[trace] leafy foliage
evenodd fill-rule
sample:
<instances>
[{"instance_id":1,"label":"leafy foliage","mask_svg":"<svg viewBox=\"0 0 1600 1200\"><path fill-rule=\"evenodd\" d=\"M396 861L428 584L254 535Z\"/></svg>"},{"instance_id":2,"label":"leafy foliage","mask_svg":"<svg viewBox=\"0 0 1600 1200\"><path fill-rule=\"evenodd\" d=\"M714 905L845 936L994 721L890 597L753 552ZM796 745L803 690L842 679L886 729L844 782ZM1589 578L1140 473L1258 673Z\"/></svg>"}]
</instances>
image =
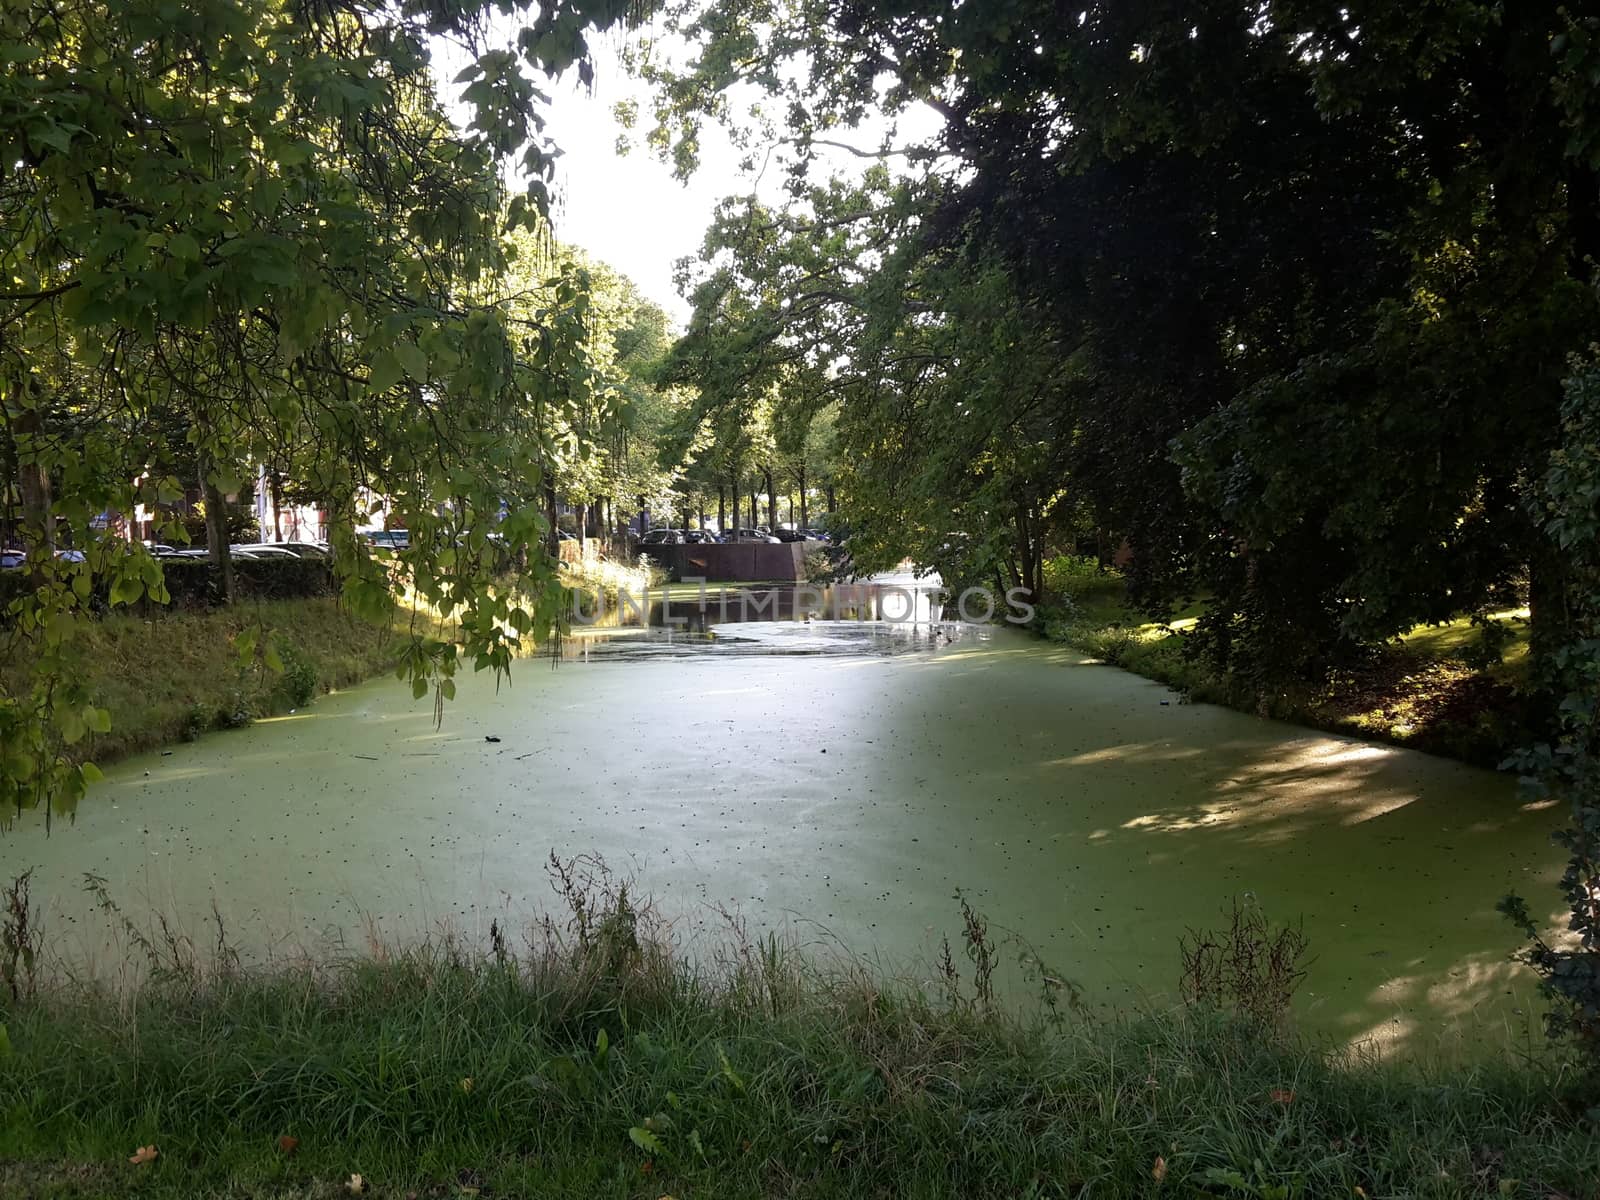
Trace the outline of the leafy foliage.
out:
<instances>
[{"instance_id":1,"label":"leafy foliage","mask_svg":"<svg viewBox=\"0 0 1600 1200\"><path fill-rule=\"evenodd\" d=\"M8 604L9 637L33 644L31 682L0 697L0 805L16 810L48 802L68 812L93 774L59 752L105 720L74 681L73 636L102 586L114 605L168 600L161 566L140 547L106 535L100 516L150 508L172 529L171 503L198 485L222 595L235 592L223 513L255 463L317 498L328 508L346 600L356 612L382 617L403 585L460 621L464 655L477 668L506 669L517 638L553 619L553 569L535 555L528 593L547 598L527 608L492 586L491 530L517 547L537 542L544 526L537 491L561 454L553 439L588 405L587 281L557 267L538 304L512 307L498 284L517 252L549 244L543 216L552 148L543 143L534 74L588 70L584 30L626 17L621 0L576 0L563 4L372 5L356 0L304 5L240 0L185 7L150 0L21 2L0 12L0 145L5 166L0 182L0 443L17 477L31 588ZM450 38L473 59L459 79L472 122L458 132L439 109L429 65L429 38ZM374 495L412 532L411 548L380 562L352 536ZM445 687L458 659L456 646L420 639L406 660L414 688ZM528 14L512 49L490 44L492 10ZM508 197L499 169L519 149L528 191ZM52 554L62 542L82 550L82 562ZM533 236L517 247L502 236L510 228Z\"/></svg>"},{"instance_id":2,"label":"leafy foliage","mask_svg":"<svg viewBox=\"0 0 1600 1200\"><path fill-rule=\"evenodd\" d=\"M1526 959L1541 976L1543 989L1555 1005L1546 1018L1551 1035L1573 1039L1595 1070L1600 1070L1600 362L1575 361L1562 410L1561 443L1544 478L1538 517L1547 536L1569 557L1565 600L1571 614L1572 640L1550 655L1551 689L1560 695L1558 739L1525 755L1521 763L1549 792L1571 803L1572 823L1556 837L1571 856L1559 887L1570 911L1569 936L1550 944L1523 899L1511 895L1501 906L1531 940Z\"/></svg>"},{"instance_id":3,"label":"leafy foliage","mask_svg":"<svg viewBox=\"0 0 1600 1200\"><path fill-rule=\"evenodd\" d=\"M1092 3L1065 20L1056 6L1027 0L980 6L784 1L760 9L704 0L673 6L672 22L696 51L680 69L644 62L662 86L651 137L691 167L701 121L722 119L785 144L797 208L819 210L807 172L868 114L901 124L914 109L941 118L932 136L854 149L949 182L874 246L865 273L906 254L933 261L955 246L973 247L967 284L981 293L984 262L1003 268L1033 346L1070 365L1082 401L1043 438L1044 460L1103 542L1130 548L1129 584L1153 613L1201 592L1211 599L1199 636L1215 662L1264 688L1314 681L1403 629L1474 609L1521 579L1532 579L1536 656L1561 642L1562 615L1543 587L1559 570L1534 536L1524 499L1552 447L1564 357L1587 342L1600 315L1592 285L1600 248L1600 183L1593 149L1593 24L1550 0L1513 6L1478 0L1424 6L1308 0ZM844 374L872 375L840 332L818 345L801 300L844 259L824 236L769 280L768 312L798 305L792 340ZM1019 358L1009 342L965 348L964 369L1002 379ZM779 98L749 121L732 101L754 89ZM916 424L879 417L890 441ZM761 322L751 317L748 345L764 344Z\"/></svg>"}]
</instances>

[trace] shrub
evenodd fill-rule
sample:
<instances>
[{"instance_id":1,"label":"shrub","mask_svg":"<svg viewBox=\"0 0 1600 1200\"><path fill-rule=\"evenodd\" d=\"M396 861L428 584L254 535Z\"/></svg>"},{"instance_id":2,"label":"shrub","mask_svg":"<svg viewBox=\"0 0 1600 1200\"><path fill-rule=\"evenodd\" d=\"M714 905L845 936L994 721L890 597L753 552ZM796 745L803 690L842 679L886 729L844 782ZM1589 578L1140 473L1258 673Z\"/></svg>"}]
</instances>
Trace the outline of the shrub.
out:
<instances>
[{"instance_id":1,"label":"shrub","mask_svg":"<svg viewBox=\"0 0 1600 1200\"><path fill-rule=\"evenodd\" d=\"M1116 572L1103 568L1095 558L1087 556L1058 555L1043 562L1043 585L1046 596L1052 600L1071 599L1111 588L1121 587L1121 577Z\"/></svg>"},{"instance_id":2,"label":"shrub","mask_svg":"<svg viewBox=\"0 0 1600 1200\"><path fill-rule=\"evenodd\" d=\"M240 599L291 599L333 594L336 585L329 561L314 559L262 558L233 560L236 593ZM168 558L162 561L163 576L174 607L201 608L215 606L220 595L213 564L207 559Z\"/></svg>"},{"instance_id":3,"label":"shrub","mask_svg":"<svg viewBox=\"0 0 1600 1200\"><path fill-rule=\"evenodd\" d=\"M279 635L274 640L282 668L278 682L278 691L289 706L297 708L308 704L316 695L319 682L315 666L292 642Z\"/></svg>"},{"instance_id":4,"label":"shrub","mask_svg":"<svg viewBox=\"0 0 1600 1200\"><path fill-rule=\"evenodd\" d=\"M243 728L251 724L255 718L255 709L249 697L241 687L235 690L226 702L219 707L216 714L215 723L219 729L234 729Z\"/></svg>"},{"instance_id":5,"label":"shrub","mask_svg":"<svg viewBox=\"0 0 1600 1200\"><path fill-rule=\"evenodd\" d=\"M204 733L211 729L215 720L215 712L201 704L192 704L185 710L181 730L184 741L195 741Z\"/></svg>"},{"instance_id":6,"label":"shrub","mask_svg":"<svg viewBox=\"0 0 1600 1200\"><path fill-rule=\"evenodd\" d=\"M1550 793L1571 803L1571 821L1555 838L1570 856L1559 886L1570 913L1567 936L1549 942L1524 899L1511 894L1500 907L1529 940L1522 957L1540 977L1542 991L1552 1007L1545 1017L1549 1036L1567 1041L1585 1058L1591 1090L1600 1094L1600 698L1600 484L1600 361L1574 363L1562 410L1562 443L1551 459L1537 509L1552 550L1560 553L1569 626L1559 644L1540 648L1535 667L1542 688L1558 704L1554 742L1535 746L1520 758L1519 766Z\"/></svg>"}]
</instances>

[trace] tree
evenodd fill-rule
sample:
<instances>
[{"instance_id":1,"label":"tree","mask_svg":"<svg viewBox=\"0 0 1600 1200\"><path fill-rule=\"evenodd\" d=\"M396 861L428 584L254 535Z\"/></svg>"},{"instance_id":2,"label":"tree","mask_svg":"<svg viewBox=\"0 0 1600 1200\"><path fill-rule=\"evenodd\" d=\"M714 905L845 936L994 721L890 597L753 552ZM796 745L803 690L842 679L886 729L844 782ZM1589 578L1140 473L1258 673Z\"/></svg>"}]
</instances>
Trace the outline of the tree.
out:
<instances>
[{"instance_id":1,"label":"tree","mask_svg":"<svg viewBox=\"0 0 1600 1200\"><path fill-rule=\"evenodd\" d=\"M921 219L940 192L874 171L858 186L835 180L811 190L801 205L776 213L757 204L727 205L707 238L705 267L689 332L673 351L672 369L699 388L698 416L720 430L719 445L746 453L761 471L775 509L773 476L791 472L804 478L810 456L823 446L841 460L837 475L850 496L852 558L863 569L886 569L908 556L948 579L1042 590L1042 563L1063 495L1078 368L1020 302L1005 271L978 246L929 246Z\"/></svg>"},{"instance_id":2,"label":"tree","mask_svg":"<svg viewBox=\"0 0 1600 1200\"><path fill-rule=\"evenodd\" d=\"M507 263L502 228L541 230L550 151L538 137L538 94L527 72L587 71L584 30L625 16L617 0L542 5L510 50L488 44L488 4L373 7L352 0L286 8L266 0L228 0L185 8L153 1L21 0L0 12L0 148L0 424L21 481L23 536L36 586L8 606L9 638L29 643L33 674L22 692L0 696L0 727L7 745L0 801L19 808L52 799L70 808L92 771L67 765L59 747L107 721L71 682L71 638L98 587L115 603L166 598L159 565L139 548L97 534L95 515L173 499L179 481L150 475L114 436L162 408L183 412L211 522L248 463L274 460L328 501L347 599L359 612L385 612L398 582L407 582L461 620L464 653L479 667L507 668L516 636L550 615L553 601L528 611L488 584L487 533L497 524L506 481L537 478L544 465L523 414L558 393L581 347L581 290L566 286L530 335L481 290ZM357 495L382 493L414 534L392 573L353 539ZM475 55L460 79L474 118L465 132L452 129L434 99L427 38L451 37ZM418 638L402 665L417 693L452 694L457 646ZM513 542L537 539L539 511L520 505L499 526ZM499 168L520 149L528 193L507 197ZM223 593L231 591L224 530L208 529ZM89 553L81 565L51 556L58 531Z\"/></svg>"},{"instance_id":3,"label":"tree","mask_svg":"<svg viewBox=\"0 0 1600 1200\"><path fill-rule=\"evenodd\" d=\"M1472 610L1529 576L1537 655L1562 642L1559 573L1525 516L1526 488L1552 447L1564 357L1593 334L1600 186L1592 156L1594 28L1550 0L1514 6L1483 0L1428 5L1320 0L1142 0L1084 5L1071 19L1039 0L960 6L793 0L749 10L725 2L679 4L672 20L698 50L683 70L648 65L661 87L654 138L690 166L701 121L733 118L729 89L754 87L775 94L796 194L819 147L837 144L871 111L892 119L918 103L942 116L942 129L922 144L854 147L860 153L913 164L955 160L958 180L928 213L924 247L982 243L1073 356L1090 396L1072 432L1071 475L1103 528L1131 542L1133 590L1154 612L1199 591L1210 597L1199 639L1222 668L1254 676L1259 687L1318 681L1324 670L1417 623Z\"/></svg>"},{"instance_id":4,"label":"tree","mask_svg":"<svg viewBox=\"0 0 1600 1200\"><path fill-rule=\"evenodd\" d=\"M1556 737L1526 753L1520 765L1556 797L1569 802L1572 822L1555 836L1570 856L1559 887L1571 913L1570 938L1551 943L1521 897L1508 896L1500 906L1530 941L1523 958L1540 975L1542 989L1553 1006L1546 1019L1550 1036L1572 1039L1592 1070L1600 1071L1600 363L1575 359L1566 385L1560 442L1543 477L1536 517L1542 532L1565 557L1568 566L1566 602L1571 640L1548 655L1551 689L1561 696Z\"/></svg>"}]
</instances>

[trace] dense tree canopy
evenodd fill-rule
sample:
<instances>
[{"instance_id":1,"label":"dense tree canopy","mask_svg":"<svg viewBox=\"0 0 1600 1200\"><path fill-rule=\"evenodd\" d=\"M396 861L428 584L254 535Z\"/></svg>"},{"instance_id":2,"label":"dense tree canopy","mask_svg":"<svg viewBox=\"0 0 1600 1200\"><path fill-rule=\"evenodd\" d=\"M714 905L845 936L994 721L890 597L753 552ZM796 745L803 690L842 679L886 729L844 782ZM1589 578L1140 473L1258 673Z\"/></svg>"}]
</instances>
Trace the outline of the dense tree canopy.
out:
<instances>
[{"instance_id":1,"label":"dense tree canopy","mask_svg":"<svg viewBox=\"0 0 1600 1200\"><path fill-rule=\"evenodd\" d=\"M100 535L98 517L172 499L185 485L201 485L220 590L232 593L223 498L259 462L324 497L349 599L359 611L383 612L396 586L408 585L461 621L464 653L480 667L505 667L516 635L547 618L488 585L490 530L520 545L539 540L541 483L564 450L558 439L595 410L587 278L553 261L544 211L551 148L542 141L536 76L574 67L587 78L585 30L626 16L620 0L531 5L238 1L185 6L153 0L20 2L0 11L0 388L0 433L17 477L32 587L9 606L7 637L31 643L32 685L0 699L0 803L72 802L87 777L57 750L107 720L70 681L72 629L99 591L116 603L166 598L159 566L139 545ZM376 561L352 539L360 496L381 494L414 538L396 565ZM461 77L471 125L458 131L442 114L430 70L430 38L457 42L473 60ZM416 689L450 691L457 646L419 638L407 662ZM504 292L510 264L520 250L524 279L550 271L536 298ZM527 17L510 46L493 41L489 16L504 9ZM155 454L152 429L179 424L190 453ZM530 185L508 196L501 171L515 155ZM88 552L84 563L51 554L63 541ZM163 473L185 458L199 478L182 480Z\"/></svg>"},{"instance_id":2,"label":"dense tree canopy","mask_svg":"<svg viewBox=\"0 0 1600 1200\"><path fill-rule=\"evenodd\" d=\"M1528 517L1528 483L1551 451L1567 356L1593 337L1600 198L1591 125L1595 28L1555 3L1338 4L1141 1L1074 8L1016 0L983 5L798 1L763 5L683 4L674 16L697 55L677 72L641 57L663 88L655 138L689 164L703 119L736 120L736 98L766 91L785 101L766 131L791 143L796 212L815 212L821 190L805 179L813 155L869 113L900 113L920 102L944 119L926 143L857 147L946 184L873 250L937 263L959 253L971 280L1000 268L1036 332L1066 358L1082 398L1048 435L1063 484L1106 536L1129 543L1135 589L1154 610L1202 590L1210 599L1201 639L1221 664L1272 680L1304 678L1414 624L1474 609L1530 574L1541 645L1562 621L1561 566ZM815 236L787 276L773 275L767 313L849 259L876 270L858 246ZM722 360L736 361L767 326L723 306ZM846 355L844 336L822 343L801 311L783 321L814 356ZM997 383L1013 375L1014 351L997 347L983 368ZM739 254L752 264L768 253L748 229Z\"/></svg>"}]
</instances>

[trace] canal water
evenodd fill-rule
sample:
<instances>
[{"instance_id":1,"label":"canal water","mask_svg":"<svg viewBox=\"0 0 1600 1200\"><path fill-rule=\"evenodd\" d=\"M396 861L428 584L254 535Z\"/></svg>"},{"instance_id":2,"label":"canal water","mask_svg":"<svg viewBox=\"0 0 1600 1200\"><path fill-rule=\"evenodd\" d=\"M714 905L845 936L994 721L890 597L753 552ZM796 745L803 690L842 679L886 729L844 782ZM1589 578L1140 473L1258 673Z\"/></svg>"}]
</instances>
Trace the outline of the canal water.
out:
<instances>
[{"instance_id":1,"label":"canal water","mask_svg":"<svg viewBox=\"0 0 1600 1200\"><path fill-rule=\"evenodd\" d=\"M601 629L567 639L560 661L523 661L508 682L467 677L436 728L432 702L387 679L317 700L309 709L119 764L52 836L26 820L0 838L0 865L7 876L31 866L54 946L102 970L119 961L125 936L81 891L84 872L94 872L136 921L158 910L203 940L214 903L238 942L260 955L364 949L369 926L396 940L447 927L476 936L550 906L546 856L595 852L639 878L689 946L720 928L719 908L741 915L752 933L778 928L823 954L848 950L920 979L945 934L959 947L958 889L1004 938L1022 942L1099 1006L1173 1001L1184 930L1217 923L1234 897L1303 925L1315 956L1299 998L1299 1019L1342 1040L1449 1038L1485 1045L1528 1035L1530 998L1509 958L1517 938L1493 907L1508 889L1555 906L1559 859L1548 838L1560 814L1520 796L1510 778L1424 755L1325 735L1179 699L1165 688L1006 628L804 620L720 625L711 632Z\"/></svg>"}]
</instances>

